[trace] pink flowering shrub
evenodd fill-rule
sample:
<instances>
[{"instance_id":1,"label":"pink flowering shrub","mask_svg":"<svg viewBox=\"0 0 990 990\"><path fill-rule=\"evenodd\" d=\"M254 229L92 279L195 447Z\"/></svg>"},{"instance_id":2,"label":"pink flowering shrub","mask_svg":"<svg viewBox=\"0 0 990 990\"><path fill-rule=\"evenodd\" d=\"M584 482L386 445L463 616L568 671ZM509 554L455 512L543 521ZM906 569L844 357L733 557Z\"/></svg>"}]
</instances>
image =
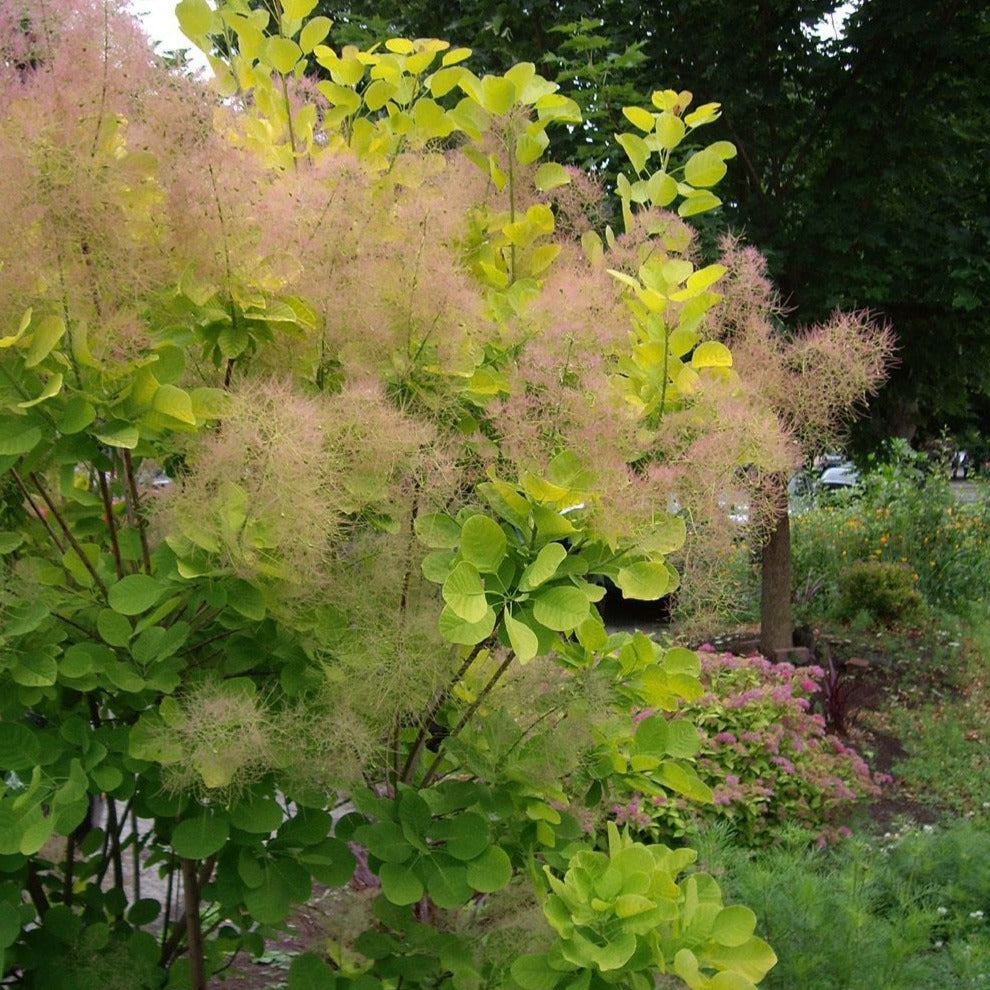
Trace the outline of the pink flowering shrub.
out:
<instances>
[{"instance_id":1,"label":"pink flowering shrub","mask_svg":"<svg viewBox=\"0 0 990 990\"><path fill-rule=\"evenodd\" d=\"M683 705L678 714L698 726L702 740L696 764L699 776L713 791L713 804L704 807L668 797L637 796L612 810L617 821L658 835L681 834L710 819L724 820L732 824L740 840L748 845L766 843L781 824L802 825L821 836L831 831L830 823L839 809L861 798L878 794L887 776L871 773L864 760L838 737L826 734L824 716L812 710L812 697L819 689L824 672L818 666L796 667L788 663L775 664L761 656L744 657L700 649L704 695Z\"/></svg>"}]
</instances>

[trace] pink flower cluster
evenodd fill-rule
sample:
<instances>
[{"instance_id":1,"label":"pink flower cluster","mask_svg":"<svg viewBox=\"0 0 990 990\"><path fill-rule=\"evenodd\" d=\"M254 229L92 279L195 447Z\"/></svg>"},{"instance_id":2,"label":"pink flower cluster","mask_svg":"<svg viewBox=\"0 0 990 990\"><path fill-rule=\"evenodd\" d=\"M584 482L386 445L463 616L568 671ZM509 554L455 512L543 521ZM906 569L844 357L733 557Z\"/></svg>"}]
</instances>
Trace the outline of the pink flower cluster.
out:
<instances>
[{"instance_id":1,"label":"pink flower cluster","mask_svg":"<svg viewBox=\"0 0 990 990\"><path fill-rule=\"evenodd\" d=\"M698 700L684 705L678 714L695 722L703 740L696 762L697 772L713 790L713 806L707 813L730 820L746 841L767 841L774 826L782 821L801 822L818 832L827 826L829 819L842 805L876 793L889 778L872 774L862 757L840 739L826 735L824 717L811 709L825 672L818 666L796 667L788 662L776 664L759 655L746 657L700 648L704 694ZM658 807L652 810L659 826L670 809ZM704 818L704 807L693 812Z\"/></svg>"}]
</instances>

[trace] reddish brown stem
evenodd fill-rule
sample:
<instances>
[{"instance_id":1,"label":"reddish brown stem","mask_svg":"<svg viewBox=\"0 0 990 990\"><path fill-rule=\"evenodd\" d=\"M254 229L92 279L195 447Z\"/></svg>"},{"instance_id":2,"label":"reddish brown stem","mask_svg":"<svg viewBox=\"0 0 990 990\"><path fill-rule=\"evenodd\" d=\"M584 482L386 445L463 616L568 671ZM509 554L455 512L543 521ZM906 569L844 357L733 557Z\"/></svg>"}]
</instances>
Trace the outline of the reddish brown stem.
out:
<instances>
[{"instance_id":1,"label":"reddish brown stem","mask_svg":"<svg viewBox=\"0 0 990 990\"><path fill-rule=\"evenodd\" d=\"M93 579L95 584L100 590L105 599L107 595L107 588L102 579L72 533L60 511L43 486L39 477L33 472L28 476L44 501L49 511L58 524L68 542Z\"/></svg>"}]
</instances>

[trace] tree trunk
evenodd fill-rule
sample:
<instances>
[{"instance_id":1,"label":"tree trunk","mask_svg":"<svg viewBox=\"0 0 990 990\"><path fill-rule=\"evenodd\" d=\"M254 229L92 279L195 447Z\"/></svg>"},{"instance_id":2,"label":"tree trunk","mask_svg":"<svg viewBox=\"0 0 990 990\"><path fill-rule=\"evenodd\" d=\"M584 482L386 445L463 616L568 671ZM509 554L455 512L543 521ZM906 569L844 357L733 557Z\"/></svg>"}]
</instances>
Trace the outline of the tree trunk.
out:
<instances>
[{"instance_id":1,"label":"tree trunk","mask_svg":"<svg viewBox=\"0 0 990 990\"><path fill-rule=\"evenodd\" d=\"M793 646L793 630L791 608L791 545L789 521L785 496L782 509L776 513L768 538L762 553L761 579L760 636L761 650L767 658L774 660L780 651L790 650Z\"/></svg>"}]
</instances>

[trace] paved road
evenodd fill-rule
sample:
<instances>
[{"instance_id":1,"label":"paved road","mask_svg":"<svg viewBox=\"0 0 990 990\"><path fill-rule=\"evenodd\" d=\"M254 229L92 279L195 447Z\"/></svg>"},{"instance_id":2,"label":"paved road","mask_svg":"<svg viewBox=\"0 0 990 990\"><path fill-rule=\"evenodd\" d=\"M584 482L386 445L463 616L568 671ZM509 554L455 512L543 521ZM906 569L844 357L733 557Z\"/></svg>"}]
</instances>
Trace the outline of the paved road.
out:
<instances>
[{"instance_id":1,"label":"paved road","mask_svg":"<svg viewBox=\"0 0 990 990\"><path fill-rule=\"evenodd\" d=\"M968 480L955 480L950 483L957 500L961 503L972 503L979 500L983 492L987 491L986 488Z\"/></svg>"}]
</instances>

